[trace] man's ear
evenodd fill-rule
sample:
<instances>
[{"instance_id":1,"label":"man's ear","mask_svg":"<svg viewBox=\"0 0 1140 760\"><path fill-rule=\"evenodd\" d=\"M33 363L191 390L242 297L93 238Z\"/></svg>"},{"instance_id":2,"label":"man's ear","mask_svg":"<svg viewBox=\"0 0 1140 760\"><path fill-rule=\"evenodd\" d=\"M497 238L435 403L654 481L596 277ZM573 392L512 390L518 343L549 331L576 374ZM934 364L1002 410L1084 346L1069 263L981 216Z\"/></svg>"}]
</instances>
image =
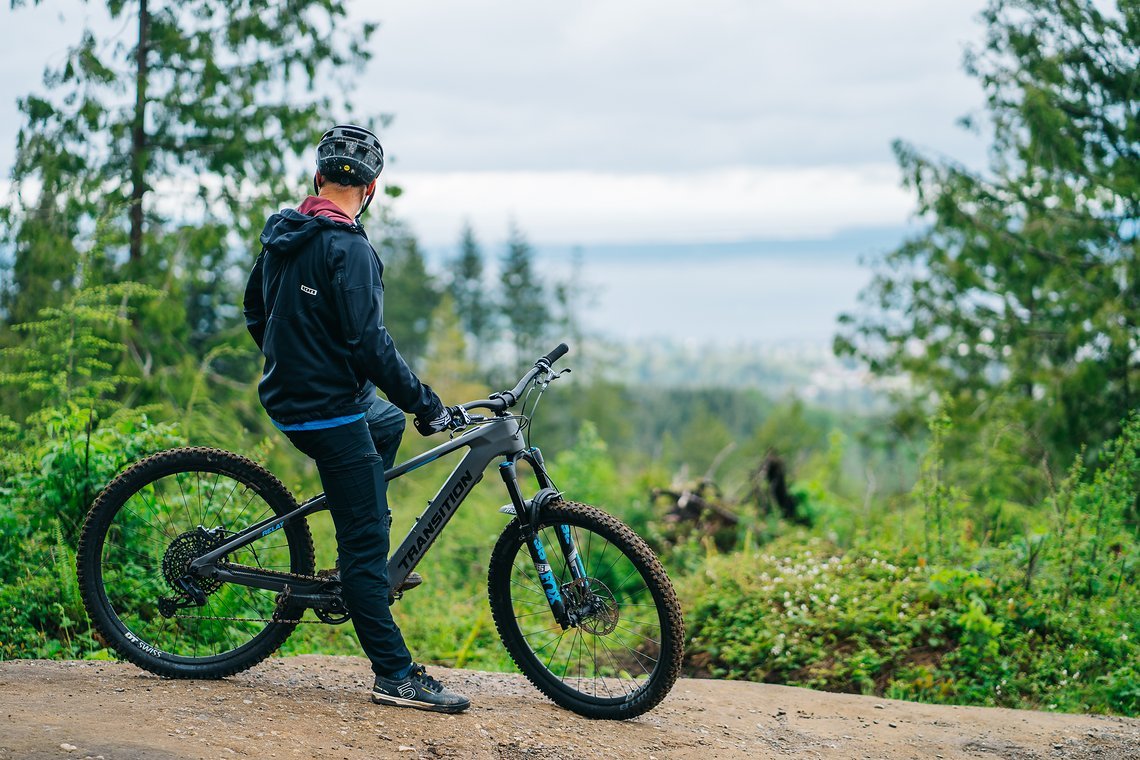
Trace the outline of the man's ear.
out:
<instances>
[{"instance_id":1,"label":"man's ear","mask_svg":"<svg viewBox=\"0 0 1140 760\"><path fill-rule=\"evenodd\" d=\"M314 194L319 194L320 189L324 182L324 178L319 171L314 173L313 187L314 185Z\"/></svg>"},{"instance_id":2,"label":"man's ear","mask_svg":"<svg viewBox=\"0 0 1140 760\"><path fill-rule=\"evenodd\" d=\"M367 187L365 191L365 196L369 196L374 194L376 190L378 180L374 179Z\"/></svg>"}]
</instances>

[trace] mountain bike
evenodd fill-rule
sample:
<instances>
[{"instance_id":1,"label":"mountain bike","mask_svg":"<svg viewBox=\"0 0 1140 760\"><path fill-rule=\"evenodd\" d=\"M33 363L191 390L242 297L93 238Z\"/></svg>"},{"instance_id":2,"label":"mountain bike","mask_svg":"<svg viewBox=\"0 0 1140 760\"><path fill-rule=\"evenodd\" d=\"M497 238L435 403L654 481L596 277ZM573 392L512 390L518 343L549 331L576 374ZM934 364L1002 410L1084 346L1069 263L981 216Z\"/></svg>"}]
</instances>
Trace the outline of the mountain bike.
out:
<instances>
[{"instance_id":1,"label":"mountain bike","mask_svg":"<svg viewBox=\"0 0 1140 760\"><path fill-rule=\"evenodd\" d=\"M78 576L85 607L101 640L124 659L162 677L216 679L246 670L273 654L301 622L343 623L349 619L337 573L316 572L313 541L307 518L327 507L324 493L299 503L273 474L244 456L218 449L195 447L161 451L126 468L97 496L84 523L78 547ZM510 518L492 550L488 570L488 597L495 625L508 654L531 683L558 705L590 718L625 719L654 708L672 688L681 667L684 632L680 606L667 574L649 546L622 522L596 508L567 500L548 474L540 448L528 445L525 434L543 392L564 373L551 367L569 349L563 343L535 363L514 388L462 405L466 410L489 410L490 416L471 415L471 423L446 442L385 471L391 481L458 450L468 450L389 559L388 572L395 599L484 472L495 462L510 502L498 510ZM526 499L517 476L521 461L532 470L538 489Z\"/></svg>"}]
</instances>

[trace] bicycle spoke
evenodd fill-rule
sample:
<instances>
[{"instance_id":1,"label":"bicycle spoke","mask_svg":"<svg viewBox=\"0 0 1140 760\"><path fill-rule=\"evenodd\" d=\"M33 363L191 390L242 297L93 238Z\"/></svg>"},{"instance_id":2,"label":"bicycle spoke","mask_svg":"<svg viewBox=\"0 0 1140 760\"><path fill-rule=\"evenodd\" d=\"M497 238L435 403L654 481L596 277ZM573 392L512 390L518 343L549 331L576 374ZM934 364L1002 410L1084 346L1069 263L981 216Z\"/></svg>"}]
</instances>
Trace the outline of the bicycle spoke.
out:
<instances>
[{"instance_id":1,"label":"bicycle spoke","mask_svg":"<svg viewBox=\"0 0 1140 760\"><path fill-rule=\"evenodd\" d=\"M195 659L220 657L245 646L265 631L277 606L274 592L196 578L205 599L201 605L179 606L169 618L159 612L160 604L187 603L185 592L167 582L169 572L188 574L190 561L210 547L212 542L245 526L240 518L251 513L269 514L274 510L255 489L245 486L240 479L218 472L188 470L158 477L125 498L102 536L103 591L119 619L140 642L174 656ZM224 558L231 562L287 572L293 570L290 543L279 539L272 543L251 543ZM224 530L213 537L199 532L198 526Z\"/></svg>"},{"instance_id":2,"label":"bicycle spoke","mask_svg":"<svg viewBox=\"0 0 1140 760\"><path fill-rule=\"evenodd\" d=\"M621 675L622 669L621 664L614 656L606 645L603 637L599 637L598 640L606 654L608 655L616 670L615 678L619 687L621 687L624 692L629 693L629 689L625 684L624 680Z\"/></svg>"},{"instance_id":3,"label":"bicycle spoke","mask_svg":"<svg viewBox=\"0 0 1140 760\"><path fill-rule=\"evenodd\" d=\"M571 644L565 664L563 666L562 680L565 681L565 677L569 670L569 664L574 652L574 642L580 639L581 634L580 630L576 630L571 642Z\"/></svg>"}]
</instances>

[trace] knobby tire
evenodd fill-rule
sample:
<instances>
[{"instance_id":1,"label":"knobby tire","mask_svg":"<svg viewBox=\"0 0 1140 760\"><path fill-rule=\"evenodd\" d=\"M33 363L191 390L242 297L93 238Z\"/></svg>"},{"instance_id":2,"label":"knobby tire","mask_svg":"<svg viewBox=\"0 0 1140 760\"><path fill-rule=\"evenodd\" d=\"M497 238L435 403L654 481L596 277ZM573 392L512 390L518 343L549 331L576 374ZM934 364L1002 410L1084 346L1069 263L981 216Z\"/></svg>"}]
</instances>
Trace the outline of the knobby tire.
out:
<instances>
[{"instance_id":1,"label":"knobby tire","mask_svg":"<svg viewBox=\"0 0 1140 760\"><path fill-rule=\"evenodd\" d=\"M578 551L585 559L587 574L600 595L610 599L615 610L606 621L587 621L586 625L560 630L541 594L523 532L517 518L507 525L493 551L488 574L488 592L494 621L508 653L531 684L557 704L587 718L628 720L653 708L668 694L680 672L683 654L684 628L681 607L663 566L645 542L619 520L591 506L558 500L544 509L537 530L543 538L552 571L565 590L569 568L550 535L562 525L569 526L576 537ZM621 586L643 588L629 596ZM624 580L618 580L613 568L621 566ZM613 629L599 634L598 628Z\"/></svg>"},{"instance_id":2,"label":"knobby tire","mask_svg":"<svg viewBox=\"0 0 1140 760\"><path fill-rule=\"evenodd\" d=\"M153 604L158 597L175 593L164 578L162 560L171 556L171 544L198 524L217 525L235 533L269 514L284 515L297 507L295 499L275 476L245 457L218 449L194 447L164 451L141 460L118 475L97 497L84 523L77 550L77 572L83 603L100 638L121 657L150 672L169 678L217 679L248 669L274 653L295 629L296 623L254 621L253 604L268 618L275 612L285 621L299 617L303 609L275 609L272 593L222 583L208 600L228 601L219 611L244 612L241 623L199 615L197 625L220 631L242 643L220 652L218 642L201 643L212 635L191 630L192 622L161 616ZM284 571L311 576L316 561L308 523L297 519L271 535L276 544L258 552L258 544L268 544L265 538L237 551L257 562L274 551ZM109 597L105 578L126 578ZM235 493L247 500L243 515L238 513ZM110 597L120 593L125 600L118 610ZM228 492L226 504L212 504ZM195 609L186 610L192 621ZM126 564L135 575L128 578ZM227 518L236 524L221 525Z\"/></svg>"}]
</instances>

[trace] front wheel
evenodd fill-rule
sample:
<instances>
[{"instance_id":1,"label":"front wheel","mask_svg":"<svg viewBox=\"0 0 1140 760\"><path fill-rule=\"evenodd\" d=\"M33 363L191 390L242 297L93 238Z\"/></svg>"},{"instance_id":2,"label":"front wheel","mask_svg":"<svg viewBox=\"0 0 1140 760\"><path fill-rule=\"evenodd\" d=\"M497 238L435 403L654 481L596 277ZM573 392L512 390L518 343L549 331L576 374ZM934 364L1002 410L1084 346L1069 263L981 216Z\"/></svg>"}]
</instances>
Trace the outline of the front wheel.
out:
<instances>
[{"instance_id":1,"label":"front wheel","mask_svg":"<svg viewBox=\"0 0 1140 760\"><path fill-rule=\"evenodd\" d=\"M507 651L529 681L557 704L587 718L628 719L652 709L666 696L678 676L683 656L684 626L679 602L662 565L645 542L620 521L591 506L558 501L547 506L536 529L571 621L566 629L555 620L527 544L527 538L517 519L509 523L494 548L489 569L489 597L495 623ZM581 561L577 574L559 548L559 532L568 529Z\"/></svg>"}]
</instances>

